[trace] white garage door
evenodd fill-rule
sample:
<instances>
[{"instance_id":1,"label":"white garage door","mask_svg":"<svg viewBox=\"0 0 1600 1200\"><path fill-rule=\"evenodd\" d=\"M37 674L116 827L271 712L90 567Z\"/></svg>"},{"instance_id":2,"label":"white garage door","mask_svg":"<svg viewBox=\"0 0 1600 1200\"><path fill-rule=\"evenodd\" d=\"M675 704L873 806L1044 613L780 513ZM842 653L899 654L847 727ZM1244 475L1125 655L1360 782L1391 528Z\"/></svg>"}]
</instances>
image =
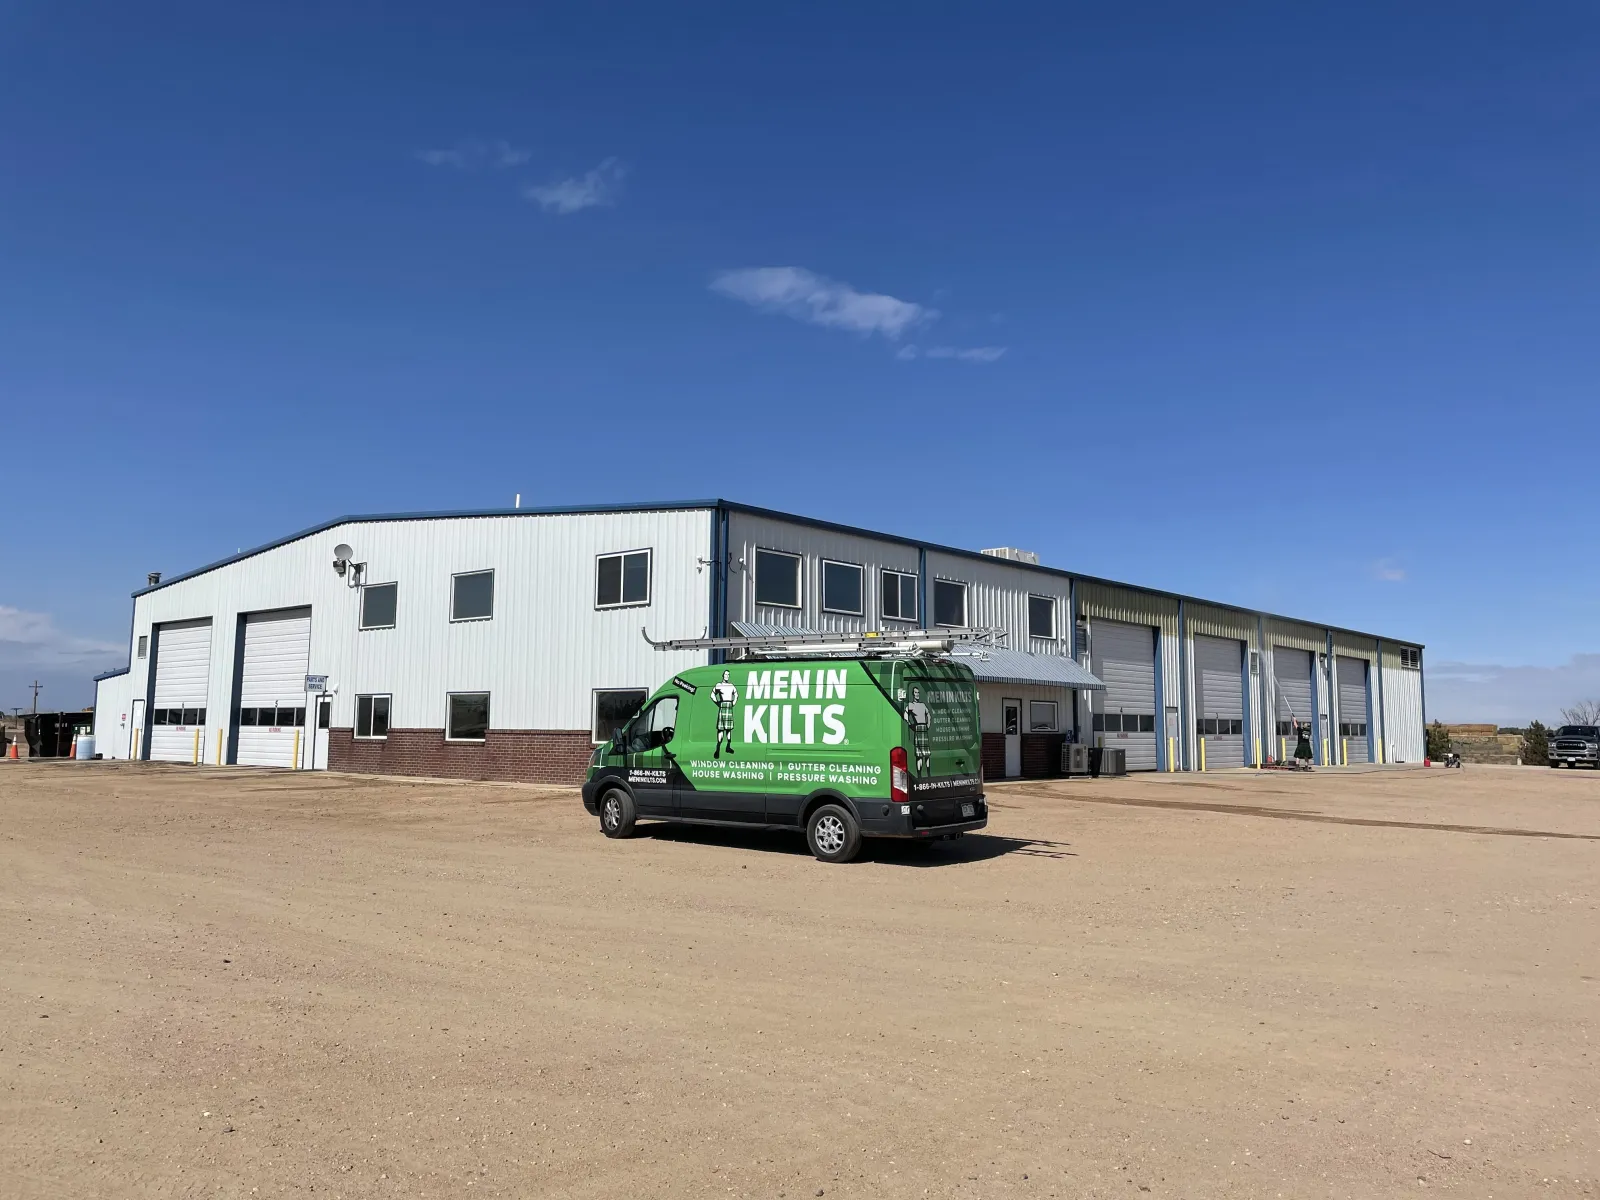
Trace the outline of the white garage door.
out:
<instances>
[{"instance_id":1,"label":"white garage door","mask_svg":"<svg viewBox=\"0 0 1600 1200\"><path fill-rule=\"evenodd\" d=\"M157 761L186 762L206 761L207 706L210 669L211 620L207 619L157 625L154 638L155 674L154 698L150 707L150 759Z\"/></svg>"},{"instance_id":2,"label":"white garage door","mask_svg":"<svg viewBox=\"0 0 1600 1200\"><path fill-rule=\"evenodd\" d=\"M1366 763L1371 761L1370 730L1367 696L1367 660L1341 655L1337 657L1338 714L1341 761Z\"/></svg>"},{"instance_id":3,"label":"white garage door","mask_svg":"<svg viewBox=\"0 0 1600 1200\"><path fill-rule=\"evenodd\" d=\"M305 676L309 666L311 609L305 608L247 615L242 656L237 764L285 767L296 766L297 745L303 759L306 717Z\"/></svg>"},{"instance_id":4,"label":"white garage door","mask_svg":"<svg viewBox=\"0 0 1600 1200\"><path fill-rule=\"evenodd\" d=\"M1273 670L1275 689L1274 755L1282 762L1292 758L1297 742L1293 724L1297 721L1308 726L1314 754L1316 733L1313 720L1313 653L1306 650L1275 645L1273 649Z\"/></svg>"},{"instance_id":5,"label":"white garage door","mask_svg":"<svg viewBox=\"0 0 1600 1200\"><path fill-rule=\"evenodd\" d=\"M1204 739L1205 765L1208 770L1244 767L1243 642L1196 634L1194 644L1197 736Z\"/></svg>"},{"instance_id":6,"label":"white garage door","mask_svg":"<svg viewBox=\"0 0 1600 1200\"><path fill-rule=\"evenodd\" d=\"M1091 692L1094 742L1109 748L1124 748L1129 771L1158 769L1156 739L1155 628L1112 621L1093 620L1090 628L1091 670L1106 686L1105 692Z\"/></svg>"}]
</instances>

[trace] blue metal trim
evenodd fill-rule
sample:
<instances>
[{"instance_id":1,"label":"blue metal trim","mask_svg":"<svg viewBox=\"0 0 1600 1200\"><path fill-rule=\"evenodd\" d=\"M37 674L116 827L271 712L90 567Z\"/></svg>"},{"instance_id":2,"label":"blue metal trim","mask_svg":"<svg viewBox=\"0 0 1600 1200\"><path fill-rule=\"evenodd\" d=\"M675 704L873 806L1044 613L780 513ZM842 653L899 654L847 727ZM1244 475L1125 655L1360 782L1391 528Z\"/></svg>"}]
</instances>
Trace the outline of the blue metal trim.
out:
<instances>
[{"instance_id":1,"label":"blue metal trim","mask_svg":"<svg viewBox=\"0 0 1600 1200\"><path fill-rule=\"evenodd\" d=\"M932 628L931 618L927 608L927 547L918 545L919 558L918 563L918 608L918 623L921 627Z\"/></svg>"},{"instance_id":2,"label":"blue metal trim","mask_svg":"<svg viewBox=\"0 0 1600 1200\"><path fill-rule=\"evenodd\" d=\"M1156 722L1157 764L1158 772L1170 770L1167 748L1168 739L1165 730L1164 647L1159 624L1152 631L1155 638L1155 687L1157 706Z\"/></svg>"},{"instance_id":3,"label":"blue metal trim","mask_svg":"<svg viewBox=\"0 0 1600 1200\"><path fill-rule=\"evenodd\" d=\"M1338 695L1337 657L1334 651L1333 634L1331 630L1325 630L1326 638L1326 662L1325 675L1329 692L1330 706L1328 723L1329 731L1327 737L1328 755L1337 763L1339 759L1338 747L1339 739L1335 732L1343 714Z\"/></svg>"},{"instance_id":4,"label":"blue metal trim","mask_svg":"<svg viewBox=\"0 0 1600 1200\"><path fill-rule=\"evenodd\" d=\"M1258 731L1262 746L1269 752L1272 747L1273 727L1269 720L1266 701L1267 685L1264 627L1263 619L1258 613L1258 631L1257 654L1258 672L1258 689L1260 693L1260 709Z\"/></svg>"},{"instance_id":5,"label":"blue metal trim","mask_svg":"<svg viewBox=\"0 0 1600 1200\"><path fill-rule=\"evenodd\" d=\"M1317 666L1317 652L1310 651L1310 672L1312 716L1310 735L1313 754L1313 762L1321 766L1320 731L1321 726L1319 696L1320 691L1319 674Z\"/></svg>"},{"instance_id":6,"label":"blue metal trim","mask_svg":"<svg viewBox=\"0 0 1600 1200\"><path fill-rule=\"evenodd\" d=\"M1427 760L1427 735L1428 727L1426 717L1426 698L1425 677L1420 650L1419 651L1418 662L1419 688L1421 704L1422 730L1424 740L1423 751L1423 757Z\"/></svg>"},{"instance_id":7,"label":"blue metal trim","mask_svg":"<svg viewBox=\"0 0 1600 1200\"><path fill-rule=\"evenodd\" d=\"M1385 724L1383 681L1382 639L1377 639L1377 648L1376 667L1378 675L1378 718L1376 724L1378 728L1378 741L1387 748L1387 740ZM1375 749L1372 755L1373 761L1378 761Z\"/></svg>"},{"instance_id":8,"label":"blue metal trim","mask_svg":"<svg viewBox=\"0 0 1600 1200\"><path fill-rule=\"evenodd\" d=\"M128 674L131 667L125 666L123 667L111 670L93 676L91 682L98 683L109 679Z\"/></svg>"},{"instance_id":9,"label":"blue metal trim","mask_svg":"<svg viewBox=\"0 0 1600 1200\"><path fill-rule=\"evenodd\" d=\"M1247 731L1247 736L1253 737L1251 712L1249 662L1250 649L1247 639L1241 641L1242 659L1241 665L1242 699L1242 728ZM1242 749L1243 766L1252 766L1252 753L1253 745L1244 745Z\"/></svg>"},{"instance_id":10,"label":"blue metal trim","mask_svg":"<svg viewBox=\"0 0 1600 1200\"><path fill-rule=\"evenodd\" d=\"M1180 598L1178 614L1178 640L1179 656L1178 673L1180 694L1179 715L1180 724L1179 735L1179 752L1182 769L1194 770L1194 763L1189 714L1187 677L1188 665L1186 622L1184 603ZM1163 695L1162 719L1164 724L1165 708Z\"/></svg>"},{"instance_id":11,"label":"blue metal trim","mask_svg":"<svg viewBox=\"0 0 1600 1200\"><path fill-rule=\"evenodd\" d=\"M1078 662L1077 626L1078 622L1078 612L1076 600L1076 579L1069 577L1068 581L1069 601L1069 610L1068 615L1070 656ZM1079 697L1074 692L1072 719L1073 739L1075 743L1080 742L1082 737Z\"/></svg>"},{"instance_id":12,"label":"blue metal trim","mask_svg":"<svg viewBox=\"0 0 1600 1200\"><path fill-rule=\"evenodd\" d=\"M1367 735L1368 763L1376 762L1374 737L1375 723L1373 716L1372 696L1373 692L1372 681L1372 665L1369 661L1367 665L1365 684L1366 698L1366 706L1369 718L1367 724Z\"/></svg>"}]
</instances>

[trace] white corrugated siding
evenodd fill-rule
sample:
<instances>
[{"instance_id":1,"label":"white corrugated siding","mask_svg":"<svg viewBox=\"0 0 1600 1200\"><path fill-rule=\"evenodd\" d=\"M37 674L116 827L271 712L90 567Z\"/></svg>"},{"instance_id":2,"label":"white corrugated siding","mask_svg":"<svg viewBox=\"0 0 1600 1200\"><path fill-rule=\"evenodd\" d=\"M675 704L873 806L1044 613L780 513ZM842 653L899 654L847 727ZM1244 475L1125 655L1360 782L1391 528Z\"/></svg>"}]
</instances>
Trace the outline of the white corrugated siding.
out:
<instances>
[{"instance_id":1,"label":"white corrugated siding","mask_svg":"<svg viewBox=\"0 0 1600 1200\"><path fill-rule=\"evenodd\" d=\"M208 703L210 694L226 695L226 687L213 692L211 682L213 622L208 618L160 624L153 642L152 656L155 661L154 709L178 708L204 710L204 718L193 724L165 724L151 726L150 760L185 762L204 761L209 747L206 734L220 714L213 711Z\"/></svg>"},{"instance_id":2,"label":"white corrugated siding","mask_svg":"<svg viewBox=\"0 0 1600 1200\"><path fill-rule=\"evenodd\" d=\"M130 701L130 676L125 673L97 682L94 715L95 752L107 759L128 759L131 718Z\"/></svg>"},{"instance_id":3,"label":"white corrugated siding","mask_svg":"<svg viewBox=\"0 0 1600 1200\"><path fill-rule=\"evenodd\" d=\"M1422 671L1401 667L1398 649L1385 642L1383 648L1382 662L1383 748L1385 761L1393 763L1418 763L1424 759L1426 748L1425 731L1423 721Z\"/></svg>"},{"instance_id":4,"label":"white corrugated siding","mask_svg":"<svg viewBox=\"0 0 1600 1200\"><path fill-rule=\"evenodd\" d=\"M252 614L246 618L239 706L305 709L309 706L304 684L310 657L311 609L302 609ZM239 727L236 762L243 765L289 767L298 765L295 754L305 731L292 723L255 724Z\"/></svg>"},{"instance_id":5,"label":"white corrugated siding","mask_svg":"<svg viewBox=\"0 0 1600 1200\"><path fill-rule=\"evenodd\" d=\"M152 622L216 615L215 645L210 660L211 730L225 726L230 705L238 612L310 606L313 611L309 672L328 675L336 688L332 724L351 727L357 693L391 692L393 728L443 729L448 691L488 690L495 729L588 730L594 687L653 688L673 673L705 661L704 652L656 653L640 638L643 625L654 638L703 636L710 612L711 513L693 509L613 514L536 514L362 522L341 525L140 596L135 603L134 637L148 632ZM643 548L653 550L650 604L606 611L595 609L596 555ZM389 630L358 630L359 594L331 570L332 548L348 542L367 566L368 583L398 582L398 625ZM492 620L454 623L448 619L452 573L495 568L495 612ZM132 695L144 695L144 662L134 659Z\"/></svg>"}]
</instances>

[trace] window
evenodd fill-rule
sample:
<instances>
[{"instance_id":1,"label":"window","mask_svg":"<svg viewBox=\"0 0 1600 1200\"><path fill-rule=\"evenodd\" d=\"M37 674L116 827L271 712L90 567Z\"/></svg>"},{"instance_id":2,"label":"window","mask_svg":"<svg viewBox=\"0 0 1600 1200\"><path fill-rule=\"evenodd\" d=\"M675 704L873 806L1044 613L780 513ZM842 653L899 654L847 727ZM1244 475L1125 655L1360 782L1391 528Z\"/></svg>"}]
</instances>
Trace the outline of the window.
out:
<instances>
[{"instance_id":1,"label":"window","mask_svg":"<svg viewBox=\"0 0 1600 1200\"><path fill-rule=\"evenodd\" d=\"M389 694L373 695L358 695L356 699L355 738L386 739L389 729L389 722L391 698Z\"/></svg>"},{"instance_id":2,"label":"window","mask_svg":"<svg viewBox=\"0 0 1600 1200\"><path fill-rule=\"evenodd\" d=\"M660 698L647 710L632 721L628 728L626 751L630 753L643 753L667 745L675 734L678 710L678 698L669 694Z\"/></svg>"},{"instance_id":3,"label":"window","mask_svg":"<svg viewBox=\"0 0 1600 1200\"><path fill-rule=\"evenodd\" d=\"M1102 732L1106 731L1106 715L1098 713L1093 714L1092 727L1092 732ZM1120 730L1120 716L1118 722L1118 727Z\"/></svg>"},{"instance_id":4,"label":"window","mask_svg":"<svg viewBox=\"0 0 1600 1200\"><path fill-rule=\"evenodd\" d=\"M780 552L758 549L755 555L756 561L755 600L757 604L793 608L800 608L801 581L800 576L801 560L799 556Z\"/></svg>"},{"instance_id":5,"label":"window","mask_svg":"<svg viewBox=\"0 0 1600 1200\"><path fill-rule=\"evenodd\" d=\"M1421 670L1421 648L1400 647L1400 663L1403 669Z\"/></svg>"},{"instance_id":6,"label":"window","mask_svg":"<svg viewBox=\"0 0 1600 1200\"><path fill-rule=\"evenodd\" d=\"M1138 717L1138 732L1153 733L1155 729L1155 714L1140 714Z\"/></svg>"},{"instance_id":7,"label":"window","mask_svg":"<svg viewBox=\"0 0 1600 1200\"><path fill-rule=\"evenodd\" d=\"M474 572L452 575L452 597L451 620L455 622L493 618L494 570Z\"/></svg>"},{"instance_id":8,"label":"window","mask_svg":"<svg viewBox=\"0 0 1600 1200\"><path fill-rule=\"evenodd\" d=\"M822 564L823 609L829 612L859 615L863 614L862 593L863 569L858 565L824 560Z\"/></svg>"},{"instance_id":9,"label":"window","mask_svg":"<svg viewBox=\"0 0 1600 1200\"><path fill-rule=\"evenodd\" d=\"M935 579L933 604L935 625L963 628L967 626L967 586L963 583Z\"/></svg>"},{"instance_id":10,"label":"window","mask_svg":"<svg viewBox=\"0 0 1600 1200\"><path fill-rule=\"evenodd\" d=\"M1340 737L1359 738L1367 736L1367 723L1354 723L1340 722Z\"/></svg>"},{"instance_id":11,"label":"window","mask_svg":"<svg viewBox=\"0 0 1600 1200\"><path fill-rule=\"evenodd\" d=\"M257 708L253 707L241 707L238 716L238 724L242 727L254 727L257 723Z\"/></svg>"},{"instance_id":12,"label":"window","mask_svg":"<svg viewBox=\"0 0 1600 1200\"><path fill-rule=\"evenodd\" d=\"M618 731L640 710L649 694L645 689L598 689L594 691L592 738L596 744L610 741Z\"/></svg>"},{"instance_id":13,"label":"window","mask_svg":"<svg viewBox=\"0 0 1600 1200\"><path fill-rule=\"evenodd\" d=\"M881 572L882 582L882 614L885 618L915 622L919 619L918 608L918 575L888 570Z\"/></svg>"},{"instance_id":14,"label":"window","mask_svg":"<svg viewBox=\"0 0 1600 1200\"><path fill-rule=\"evenodd\" d=\"M456 741L485 741L489 723L489 693L448 693L447 698L447 716L446 739Z\"/></svg>"},{"instance_id":15,"label":"window","mask_svg":"<svg viewBox=\"0 0 1600 1200\"><path fill-rule=\"evenodd\" d=\"M648 604L650 597L651 550L645 549L621 553L601 555L597 559L596 608L606 608Z\"/></svg>"},{"instance_id":16,"label":"window","mask_svg":"<svg viewBox=\"0 0 1600 1200\"><path fill-rule=\"evenodd\" d=\"M324 730L330 729L331 720L331 700L327 699L322 699L319 704L318 728Z\"/></svg>"},{"instance_id":17,"label":"window","mask_svg":"<svg viewBox=\"0 0 1600 1200\"><path fill-rule=\"evenodd\" d=\"M396 623L397 605L397 582L364 586L361 591L360 628L364 630L394 627Z\"/></svg>"},{"instance_id":18,"label":"window","mask_svg":"<svg viewBox=\"0 0 1600 1200\"><path fill-rule=\"evenodd\" d=\"M1055 640L1055 623L1056 599L1051 597L1029 595L1028 602L1029 635L1033 638Z\"/></svg>"},{"instance_id":19,"label":"window","mask_svg":"<svg viewBox=\"0 0 1600 1200\"><path fill-rule=\"evenodd\" d=\"M1197 721L1197 731L1200 736L1228 736L1243 735L1243 723L1241 719L1212 718Z\"/></svg>"},{"instance_id":20,"label":"window","mask_svg":"<svg viewBox=\"0 0 1600 1200\"><path fill-rule=\"evenodd\" d=\"M140 635L137 640L137 647L136 654L138 659L144 659L147 657L148 643L148 635Z\"/></svg>"},{"instance_id":21,"label":"window","mask_svg":"<svg viewBox=\"0 0 1600 1200\"><path fill-rule=\"evenodd\" d=\"M1057 701L1029 701L1029 728L1031 732L1053 732L1057 731L1058 711Z\"/></svg>"},{"instance_id":22,"label":"window","mask_svg":"<svg viewBox=\"0 0 1600 1200\"><path fill-rule=\"evenodd\" d=\"M1293 722L1288 720L1281 720L1277 722L1277 734L1281 737L1295 736L1295 731L1293 727Z\"/></svg>"}]
</instances>

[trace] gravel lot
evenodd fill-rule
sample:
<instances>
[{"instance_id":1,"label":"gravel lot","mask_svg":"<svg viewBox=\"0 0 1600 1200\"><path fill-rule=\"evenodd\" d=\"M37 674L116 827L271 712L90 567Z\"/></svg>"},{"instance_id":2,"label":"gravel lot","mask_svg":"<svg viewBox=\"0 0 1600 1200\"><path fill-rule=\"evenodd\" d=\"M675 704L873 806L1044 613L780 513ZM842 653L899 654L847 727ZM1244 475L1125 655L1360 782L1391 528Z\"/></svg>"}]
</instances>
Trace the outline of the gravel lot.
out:
<instances>
[{"instance_id":1,"label":"gravel lot","mask_svg":"<svg viewBox=\"0 0 1600 1200\"><path fill-rule=\"evenodd\" d=\"M1600 774L1510 768L1224 775L997 785L988 833L929 851L878 848L848 867L816 864L793 837L656 829L608 843L569 790L111 763L0 763L0 1188L4 1196L1123 1197L1376 1197L1440 1188L1465 1196L1600 1195Z\"/></svg>"}]
</instances>

